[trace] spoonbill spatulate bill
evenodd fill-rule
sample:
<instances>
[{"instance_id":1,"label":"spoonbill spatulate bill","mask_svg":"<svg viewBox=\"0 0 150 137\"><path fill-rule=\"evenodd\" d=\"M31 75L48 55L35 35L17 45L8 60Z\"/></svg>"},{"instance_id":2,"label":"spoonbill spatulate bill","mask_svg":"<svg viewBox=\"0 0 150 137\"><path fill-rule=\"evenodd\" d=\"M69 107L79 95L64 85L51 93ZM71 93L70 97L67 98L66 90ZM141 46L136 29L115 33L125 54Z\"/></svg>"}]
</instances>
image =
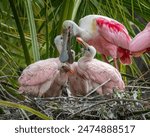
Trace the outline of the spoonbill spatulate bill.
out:
<instances>
[{"instance_id":1,"label":"spoonbill spatulate bill","mask_svg":"<svg viewBox=\"0 0 150 137\"><path fill-rule=\"evenodd\" d=\"M63 26L62 26L64 30L67 29L70 31L70 35L72 36L81 37L84 41L93 46L94 46L97 51L97 52L101 53L105 61L108 62L106 57L109 56L110 56L113 58L116 68L118 68L117 61L118 58L123 64L131 64L131 58L129 48L129 44L131 40L127 30L124 25L117 21L108 17L103 16L99 15L88 15L82 18L81 18L78 25L74 22L70 20L67 20L63 22Z\"/></svg>"}]
</instances>

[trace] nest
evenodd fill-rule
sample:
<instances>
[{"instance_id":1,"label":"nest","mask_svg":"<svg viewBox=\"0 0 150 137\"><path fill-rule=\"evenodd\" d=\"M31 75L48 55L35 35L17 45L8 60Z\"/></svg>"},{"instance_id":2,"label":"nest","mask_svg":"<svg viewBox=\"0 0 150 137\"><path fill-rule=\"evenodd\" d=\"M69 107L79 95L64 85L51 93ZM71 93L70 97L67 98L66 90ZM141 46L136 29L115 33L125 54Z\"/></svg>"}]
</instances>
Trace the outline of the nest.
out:
<instances>
[{"instance_id":1,"label":"nest","mask_svg":"<svg viewBox=\"0 0 150 137\"><path fill-rule=\"evenodd\" d=\"M114 91L114 93L110 96L101 96L96 93L94 93L88 96L80 97L67 97L63 96L59 97L43 98L31 98L27 97L23 102L18 102L20 103L28 106L33 108L50 117L57 120L120 120L125 119L129 120L138 119L150 119L150 94L149 90L146 90L142 92L143 93L136 91L132 91L120 92ZM11 109L5 108L6 113L2 115L0 115L0 119L39 119L38 117L28 112L23 111L23 110L12 108Z\"/></svg>"}]
</instances>

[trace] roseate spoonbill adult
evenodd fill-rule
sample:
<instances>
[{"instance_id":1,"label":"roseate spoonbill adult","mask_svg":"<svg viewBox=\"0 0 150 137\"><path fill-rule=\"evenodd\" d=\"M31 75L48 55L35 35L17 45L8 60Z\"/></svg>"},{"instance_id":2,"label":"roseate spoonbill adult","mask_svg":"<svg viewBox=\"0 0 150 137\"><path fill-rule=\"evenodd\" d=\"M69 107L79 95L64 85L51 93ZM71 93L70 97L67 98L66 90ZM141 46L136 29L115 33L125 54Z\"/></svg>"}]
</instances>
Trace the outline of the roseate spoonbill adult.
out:
<instances>
[{"instance_id":1,"label":"roseate spoonbill adult","mask_svg":"<svg viewBox=\"0 0 150 137\"><path fill-rule=\"evenodd\" d=\"M61 89L68 79L67 73L71 70L70 69L68 65L62 66L62 64L59 60L59 58L49 58L51 59L42 60L34 63L25 68L22 73L18 80L20 84L19 92L22 93L24 92L35 96L45 96L43 97L52 96L59 96L61 93ZM62 36L60 35L55 38L54 42L59 52L60 53L61 53L63 42Z\"/></svg>"},{"instance_id":2,"label":"roseate spoonbill adult","mask_svg":"<svg viewBox=\"0 0 150 137\"><path fill-rule=\"evenodd\" d=\"M137 34L134 38L130 43L129 50L130 48L130 51L133 56L137 57L144 53L145 52L146 52L150 51L150 21L146 26L144 30Z\"/></svg>"},{"instance_id":3,"label":"roseate spoonbill adult","mask_svg":"<svg viewBox=\"0 0 150 137\"><path fill-rule=\"evenodd\" d=\"M92 45L96 48L97 52L101 53L105 61L108 62L106 56L110 56L113 58L116 68L118 68L117 62L117 58L119 58L122 63L125 64L131 64L131 58L129 48L129 44L131 40L127 30L124 25L115 20L104 16L96 15L89 15L80 19L79 24L79 26L75 23L73 21L69 20L64 21L63 26L62 26L64 30L66 29L70 30L70 34L73 36L80 37L86 42L91 45Z\"/></svg>"},{"instance_id":4,"label":"roseate spoonbill adult","mask_svg":"<svg viewBox=\"0 0 150 137\"><path fill-rule=\"evenodd\" d=\"M122 90L120 91L124 90L125 86L121 76L118 70L109 64L98 60L96 59L94 59L94 57L96 54L96 49L92 46L91 46L85 42L80 38L78 36L77 40L85 49L85 51L84 56L79 59L78 64L78 71L81 76L88 80L91 80L92 82L93 88L95 88L99 85L103 83L109 79L110 79L107 83L97 90L98 93L101 94L105 94L112 93L114 88L117 89Z\"/></svg>"}]
</instances>

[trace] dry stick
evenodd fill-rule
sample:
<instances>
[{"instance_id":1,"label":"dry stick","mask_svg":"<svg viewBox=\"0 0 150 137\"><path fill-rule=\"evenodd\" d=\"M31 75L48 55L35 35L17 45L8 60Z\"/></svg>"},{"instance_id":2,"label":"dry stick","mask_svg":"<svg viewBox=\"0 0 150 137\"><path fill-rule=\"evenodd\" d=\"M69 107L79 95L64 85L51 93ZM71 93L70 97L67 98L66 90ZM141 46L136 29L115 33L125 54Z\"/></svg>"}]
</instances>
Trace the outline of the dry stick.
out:
<instances>
[{"instance_id":1,"label":"dry stick","mask_svg":"<svg viewBox=\"0 0 150 137\"><path fill-rule=\"evenodd\" d=\"M30 119L26 113L23 109L20 109L20 113L22 117L23 119L25 115L26 120L27 119L28 120L30 120ZM22 113L23 114L21 114L21 113ZM23 115L24 115L24 116L23 117Z\"/></svg>"},{"instance_id":2,"label":"dry stick","mask_svg":"<svg viewBox=\"0 0 150 137\"><path fill-rule=\"evenodd\" d=\"M27 100L34 104L35 106L36 104L36 107L42 111L43 112L45 113L43 114L49 115L44 111L46 110L42 110L44 109L40 106L38 104L28 97L26 97L26 101Z\"/></svg>"},{"instance_id":3,"label":"dry stick","mask_svg":"<svg viewBox=\"0 0 150 137\"><path fill-rule=\"evenodd\" d=\"M136 80L134 81L138 81L139 80L148 73L150 72L150 69L142 75Z\"/></svg>"},{"instance_id":4,"label":"dry stick","mask_svg":"<svg viewBox=\"0 0 150 137\"><path fill-rule=\"evenodd\" d=\"M129 86L131 85L125 87L130 88L139 88L146 89L150 89L150 87L138 86Z\"/></svg>"},{"instance_id":5,"label":"dry stick","mask_svg":"<svg viewBox=\"0 0 150 137\"><path fill-rule=\"evenodd\" d=\"M150 100L150 97L148 98L143 99L143 101L147 101Z\"/></svg>"},{"instance_id":6,"label":"dry stick","mask_svg":"<svg viewBox=\"0 0 150 137\"><path fill-rule=\"evenodd\" d=\"M89 93L83 97L83 98L87 97L96 91L96 90L104 85L110 81L110 78L104 82L100 85L99 85Z\"/></svg>"},{"instance_id":7,"label":"dry stick","mask_svg":"<svg viewBox=\"0 0 150 137\"><path fill-rule=\"evenodd\" d=\"M99 118L99 116L87 114L82 114L82 116L85 116L93 118L91 119L95 118Z\"/></svg>"},{"instance_id":8,"label":"dry stick","mask_svg":"<svg viewBox=\"0 0 150 137\"><path fill-rule=\"evenodd\" d=\"M142 75L137 79L132 82L135 86L135 83L141 79L142 79L142 77L146 75L146 74L150 72L150 69ZM133 91L134 86L132 89Z\"/></svg>"},{"instance_id":9,"label":"dry stick","mask_svg":"<svg viewBox=\"0 0 150 137\"><path fill-rule=\"evenodd\" d=\"M79 57L85 52L83 51L82 51L76 55L75 58Z\"/></svg>"},{"instance_id":10,"label":"dry stick","mask_svg":"<svg viewBox=\"0 0 150 137\"><path fill-rule=\"evenodd\" d=\"M2 80L6 78L10 78L8 77L13 78L18 78L18 76L6 75L4 76L0 76L0 80L1 78Z\"/></svg>"},{"instance_id":11,"label":"dry stick","mask_svg":"<svg viewBox=\"0 0 150 137\"><path fill-rule=\"evenodd\" d=\"M144 120L148 120L146 119L146 115L150 114L150 109L149 112L148 112L144 114L142 114L142 115L144 119Z\"/></svg>"},{"instance_id":12,"label":"dry stick","mask_svg":"<svg viewBox=\"0 0 150 137\"><path fill-rule=\"evenodd\" d=\"M79 99L81 98L79 97L48 97L46 98L34 98L34 100L39 100L48 101L61 100L63 99L64 100Z\"/></svg>"},{"instance_id":13,"label":"dry stick","mask_svg":"<svg viewBox=\"0 0 150 137\"><path fill-rule=\"evenodd\" d=\"M77 102L78 100L78 102L83 100L84 99L89 100L93 100L96 98L94 97L90 97L86 98L82 97L77 97L71 96L73 97L54 97L40 98L34 98L34 100L39 100L47 102L45 101L49 102L50 101L54 101L61 100L59 101L64 100ZM95 97L100 97L99 95ZM99 99L102 100L101 98Z\"/></svg>"},{"instance_id":14,"label":"dry stick","mask_svg":"<svg viewBox=\"0 0 150 137\"><path fill-rule=\"evenodd\" d=\"M72 117L81 113L87 110L88 109L90 109L99 105L102 104L114 101L118 102L121 101L135 102L143 103L141 104L146 104L149 102L140 100L124 99L110 99L108 100L104 100L97 103L93 105L91 105L88 107L76 112L76 113L73 114L69 116L69 118L73 118Z\"/></svg>"},{"instance_id":15,"label":"dry stick","mask_svg":"<svg viewBox=\"0 0 150 137\"><path fill-rule=\"evenodd\" d=\"M150 113L150 109L146 109L148 110L143 110L131 112L127 114L123 115L126 117L132 117L134 114L134 116L137 115L141 115L141 113L144 119L145 120L146 120L145 115L149 114ZM146 114L143 114L144 113Z\"/></svg>"}]
</instances>

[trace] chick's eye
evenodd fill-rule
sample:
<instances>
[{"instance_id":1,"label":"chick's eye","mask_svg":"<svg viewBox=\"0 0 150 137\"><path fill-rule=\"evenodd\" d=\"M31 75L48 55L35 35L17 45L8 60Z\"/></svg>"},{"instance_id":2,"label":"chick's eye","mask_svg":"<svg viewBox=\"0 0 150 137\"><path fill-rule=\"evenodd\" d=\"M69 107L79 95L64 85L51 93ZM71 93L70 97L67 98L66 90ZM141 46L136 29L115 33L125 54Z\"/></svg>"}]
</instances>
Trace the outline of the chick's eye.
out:
<instances>
[{"instance_id":1,"label":"chick's eye","mask_svg":"<svg viewBox=\"0 0 150 137\"><path fill-rule=\"evenodd\" d=\"M90 48L89 48L86 50L90 51Z\"/></svg>"}]
</instances>

